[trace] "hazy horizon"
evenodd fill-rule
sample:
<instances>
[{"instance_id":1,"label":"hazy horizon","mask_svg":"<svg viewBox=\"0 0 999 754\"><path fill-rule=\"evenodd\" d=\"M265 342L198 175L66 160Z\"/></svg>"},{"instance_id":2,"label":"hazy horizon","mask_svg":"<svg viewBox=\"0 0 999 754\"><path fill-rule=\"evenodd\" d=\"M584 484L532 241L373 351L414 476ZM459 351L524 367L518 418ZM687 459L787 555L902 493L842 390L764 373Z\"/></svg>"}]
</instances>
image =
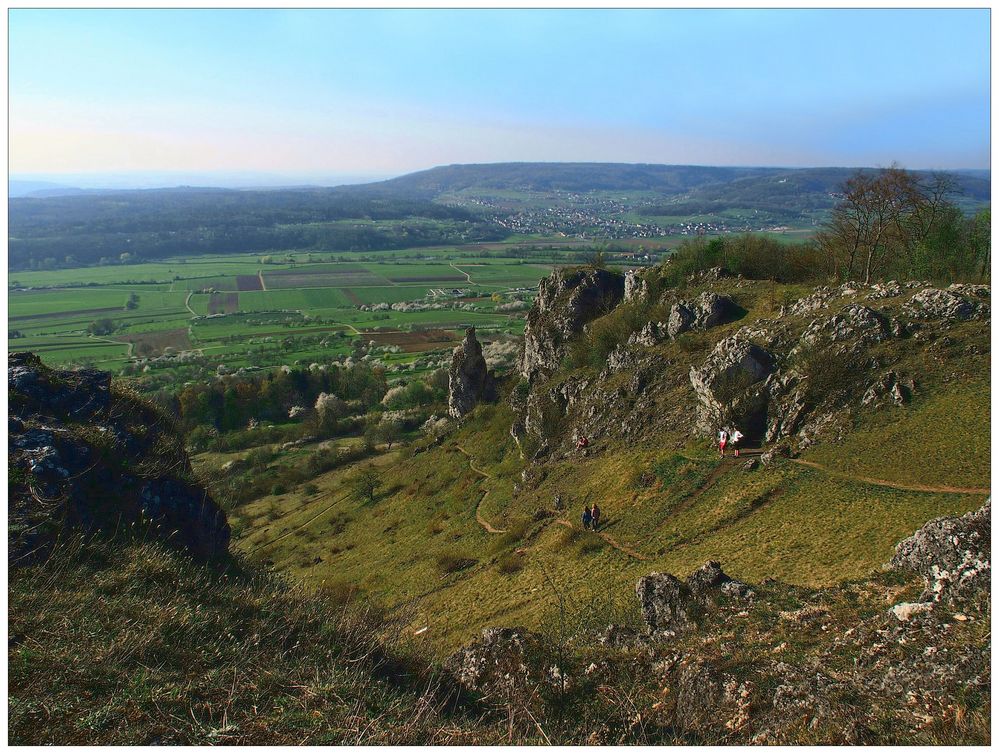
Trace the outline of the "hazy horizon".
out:
<instances>
[{"instance_id":1,"label":"hazy horizon","mask_svg":"<svg viewBox=\"0 0 999 754\"><path fill-rule=\"evenodd\" d=\"M45 183L54 186L90 190L117 190L189 187L194 188L275 188L305 186L310 187L331 187L369 183L388 180L412 173L447 166L435 165L397 173L340 174L324 173L313 174L291 173L260 173L252 171L201 172L177 171L136 171L129 173L102 172L67 174L31 173L10 173L7 183ZM810 169L836 168L843 169L878 168L885 165L821 165L793 166L792 165L690 165L694 167L723 167ZM990 168L968 168L941 166L904 166L908 169L919 171L990 172ZM522 162L529 164L570 164L567 162L539 161L509 161L477 164L504 164ZM676 165L681 163L615 163L607 161L586 161L593 164Z\"/></svg>"},{"instance_id":2,"label":"hazy horizon","mask_svg":"<svg viewBox=\"0 0 999 754\"><path fill-rule=\"evenodd\" d=\"M989 11L985 9L811 10L346 10L89 10L17 9L9 11L10 177L160 174L293 176L384 178L447 164L511 162L606 162L785 167L903 165L911 168L988 169L990 153Z\"/></svg>"}]
</instances>

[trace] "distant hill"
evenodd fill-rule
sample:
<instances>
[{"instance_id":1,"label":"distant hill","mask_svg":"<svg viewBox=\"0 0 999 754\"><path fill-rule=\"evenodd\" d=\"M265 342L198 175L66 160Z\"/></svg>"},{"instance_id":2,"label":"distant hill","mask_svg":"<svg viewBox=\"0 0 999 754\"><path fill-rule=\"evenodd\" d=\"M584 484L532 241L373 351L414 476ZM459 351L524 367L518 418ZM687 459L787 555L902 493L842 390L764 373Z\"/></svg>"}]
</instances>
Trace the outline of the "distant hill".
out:
<instances>
[{"instance_id":1,"label":"distant hill","mask_svg":"<svg viewBox=\"0 0 999 754\"><path fill-rule=\"evenodd\" d=\"M8 180L8 192L9 198L63 196L84 193L83 189L52 182L27 180Z\"/></svg>"},{"instance_id":2,"label":"distant hill","mask_svg":"<svg viewBox=\"0 0 999 754\"><path fill-rule=\"evenodd\" d=\"M782 171L778 168L710 167L696 166L611 163L497 163L442 166L384 181L355 187L355 190L403 191L434 195L476 188L485 189L586 192L598 190L640 190L671 194L682 193L702 186L724 184L738 179L772 175Z\"/></svg>"},{"instance_id":3,"label":"distant hill","mask_svg":"<svg viewBox=\"0 0 999 754\"><path fill-rule=\"evenodd\" d=\"M689 193L694 197L713 200L744 199L762 196L784 199L804 193L826 194L836 191L858 168L712 167L706 166L611 163L497 163L442 166L384 181L350 187L355 191L375 191L389 193L415 193L434 196L471 189L584 192L608 190L650 191L670 196ZM989 171L952 171L965 194L976 199L988 200L990 196Z\"/></svg>"}]
</instances>

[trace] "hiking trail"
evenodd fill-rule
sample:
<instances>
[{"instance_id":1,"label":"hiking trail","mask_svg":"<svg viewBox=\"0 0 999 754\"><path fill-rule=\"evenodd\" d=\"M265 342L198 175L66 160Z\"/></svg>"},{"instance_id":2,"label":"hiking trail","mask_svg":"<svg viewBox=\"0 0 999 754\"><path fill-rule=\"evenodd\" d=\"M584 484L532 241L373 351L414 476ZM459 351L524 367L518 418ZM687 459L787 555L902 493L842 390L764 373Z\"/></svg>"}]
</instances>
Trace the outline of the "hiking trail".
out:
<instances>
[{"instance_id":1,"label":"hiking trail","mask_svg":"<svg viewBox=\"0 0 999 754\"><path fill-rule=\"evenodd\" d=\"M598 530L593 532L615 549L635 559L642 561L646 561L651 558L642 554L625 545L621 544L612 537L604 532ZM565 519L556 519L557 524L570 528L574 528L573 524L569 521Z\"/></svg>"},{"instance_id":2,"label":"hiking trail","mask_svg":"<svg viewBox=\"0 0 999 754\"><path fill-rule=\"evenodd\" d=\"M194 290L188 292L187 296L184 303L188 311L194 316L198 316L197 314L190 305L190 301L194 293Z\"/></svg>"},{"instance_id":3,"label":"hiking trail","mask_svg":"<svg viewBox=\"0 0 999 754\"><path fill-rule=\"evenodd\" d=\"M485 490L476 507L475 512L475 517L479 525L489 533L494 534L501 534L507 531L499 529L494 527L482 516L480 511L482 503L489 494L489 490ZM460 446L456 445L455 447L468 458L469 467L478 474L487 479L493 479L492 475L477 467L473 463L471 455Z\"/></svg>"},{"instance_id":4,"label":"hiking trail","mask_svg":"<svg viewBox=\"0 0 999 754\"><path fill-rule=\"evenodd\" d=\"M945 485L939 486L912 484L905 484L882 479L851 474L830 468L815 462L798 458L790 458L791 462L804 466L817 469L832 476L863 483L906 491L936 493L965 494L990 494L990 488L957 487Z\"/></svg>"}]
</instances>

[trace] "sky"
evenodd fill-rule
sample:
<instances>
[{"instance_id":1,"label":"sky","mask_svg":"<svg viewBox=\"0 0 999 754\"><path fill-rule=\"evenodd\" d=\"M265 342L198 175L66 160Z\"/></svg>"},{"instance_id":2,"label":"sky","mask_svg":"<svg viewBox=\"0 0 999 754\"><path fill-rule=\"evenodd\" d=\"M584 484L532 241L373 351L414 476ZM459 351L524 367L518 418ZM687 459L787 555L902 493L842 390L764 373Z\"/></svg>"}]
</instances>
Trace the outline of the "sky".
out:
<instances>
[{"instance_id":1,"label":"sky","mask_svg":"<svg viewBox=\"0 0 999 754\"><path fill-rule=\"evenodd\" d=\"M909 168L988 168L990 144L989 10L512 10L9 10L9 168L11 177L82 178L94 174L165 174L296 178L303 181L337 177L395 175L444 164L516 161L598 161L713 165L874 166L897 162Z\"/></svg>"}]
</instances>

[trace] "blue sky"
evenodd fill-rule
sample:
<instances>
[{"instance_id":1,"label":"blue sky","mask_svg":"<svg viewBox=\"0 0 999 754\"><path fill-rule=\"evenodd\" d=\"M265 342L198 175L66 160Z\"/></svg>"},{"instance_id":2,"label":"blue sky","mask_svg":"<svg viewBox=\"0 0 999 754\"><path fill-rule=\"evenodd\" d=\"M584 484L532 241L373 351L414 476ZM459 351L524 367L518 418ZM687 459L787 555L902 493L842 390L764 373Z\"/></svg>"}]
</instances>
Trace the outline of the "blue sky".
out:
<instances>
[{"instance_id":1,"label":"blue sky","mask_svg":"<svg viewBox=\"0 0 999 754\"><path fill-rule=\"evenodd\" d=\"M881 165L897 161L909 167L987 167L989 159L989 12L985 10L566 10L425 11L413 10L13 10L9 12L10 163L12 175L153 171L281 173L285 175L396 174L440 164L518 160L575 160L743 165Z\"/></svg>"}]
</instances>

